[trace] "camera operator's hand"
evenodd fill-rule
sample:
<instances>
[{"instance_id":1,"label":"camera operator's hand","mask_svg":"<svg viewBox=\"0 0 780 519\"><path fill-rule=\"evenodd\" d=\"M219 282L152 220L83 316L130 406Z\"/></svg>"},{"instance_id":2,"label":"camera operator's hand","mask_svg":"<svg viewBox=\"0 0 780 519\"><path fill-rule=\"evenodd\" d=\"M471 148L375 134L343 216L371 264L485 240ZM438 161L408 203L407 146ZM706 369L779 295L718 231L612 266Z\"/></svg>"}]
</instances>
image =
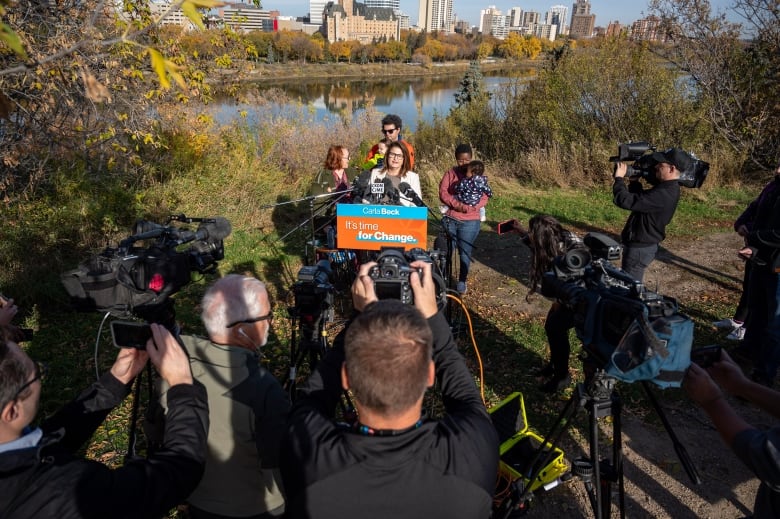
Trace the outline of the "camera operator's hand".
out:
<instances>
[{"instance_id":1,"label":"camera operator's hand","mask_svg":"<svg viewBox=\"0 0 780 519\"><path fill-rule=\"evenodd\" d=\"M354 309L361 312L370 304L378 300L375 290L374 280L368 275L371 268L378 264L375 262L369 262L360 266L357 276L352 286L353 306Z\"/></svg>"},{"instance_id":2,"label":"camera operator's hand","mask_svg":"<svg viewBox=\"0 0 780 519\"><path fill-rule=\"evenodd\" d=\"M707 370L711 377L724 389L732 394L739 394L740 390L745 384L750 382L740 367L732 359L725 350L722 350L720 360L711 365Z\"/></svg>"},{"instance_id":3,"label":"camera operator's hand","mask_svg":"<svg viewBox=\"0 0 780 519\"><path fill-rule=\"evenodd\" d=\"M189 360L186 353L173 336L164 326L157 324L151 324L152 338L146 343L146 350L152 362L162 377L170 386L193 383Z\"/></svg>"},{"instance_id":4,"label":"camera operator's hand","mask_svg":"<svg viewBox=\"0 0 780 519\"><path fill-rule=\"evenodd\" d=\"M615 168L613 177L618 178L624 178L626 174L628 168L628 164L625 162L617 162Z\"/></svg>"},{"instance_id":5,"label":"camera operator's hand","mask_svg":"<svg viewBox=\"0 0 780 519\"><path fill-rule=\"evenodd\" d=\"M121 348L113 365L110 371L112 375L124 384L129 384L142 370L150 357L146 351L135 348Z\"/></svg>"},{"instance_id":6,"label":"camera operator's hand","mask_svg":"<svg viewBox=\"0 0 780 519\"><path fill-rule=\"evenodd\" d=\"M432 277L432 264L424 261L415 261L409 264L415 269L422 269L422 280L417 270L412 272L409 278L410 285L414 294L414 305L423 315L426 319L432 317L438 313L438 308L436 299L435 284Z\"/></svg>"},{"instance_id":7,"label":"camera operator's hand","mask_svg":"<svg viewBox=\"0 0 780 519\"><path fill-rule=\"evenodd\" d=\"M683 387L689 397L702 407L706 407L711 404L724 398L723 393L707 372L706 370L692 362L686 373L683 383Z\"/></svg>"},{"instance_id":8,"label":"camera operator's hand","mask_svg":"<svg viewBox=\"0 0 780 519\"><path fill-rule=\"evenodd\" d=\"M14 300L11 298L7 299L0 295L0 326L6 326L10 324L12 320L18 312L18 307L14 304Z\"/></svg>"},{"instance_id":9,"label":"camera operator's hand","mask_svg":"<svg viewBox=\"0 0 780 519\"><path fill-rule=\"evenodd\" d=\"M515 232L521 235L527 235L527 231L523 226L519 220L515 219L511 219L510 221L509 219L509 224L512 230L512 232Z\"/></svg>"}]
</instances>

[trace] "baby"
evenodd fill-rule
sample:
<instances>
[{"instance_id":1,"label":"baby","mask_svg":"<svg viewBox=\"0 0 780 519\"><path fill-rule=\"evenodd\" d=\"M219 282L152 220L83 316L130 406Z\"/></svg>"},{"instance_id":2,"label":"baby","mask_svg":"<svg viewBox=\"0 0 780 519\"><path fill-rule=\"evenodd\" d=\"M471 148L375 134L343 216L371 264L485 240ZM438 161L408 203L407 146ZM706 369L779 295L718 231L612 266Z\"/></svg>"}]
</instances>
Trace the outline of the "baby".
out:
<instances>
[{"instance_id":1,"label":"baby","mask_svg":"<svg viewBox=\"0 0 780 519\"><path fill-rule=\"evenodd\" d=\"M383 166L384 157L387 151L388 147L392 142L390 139L385 137L377 143L377 152L369 159L362 165L363 170L368 170Z\"/></svg>"},{"instance_id":2,"label":"baby","mask_svg":"<svg viewBox=\"0 0 780 519\"><path fill-rule=\"evenodd\" d=\"M483 194L492 197L492 191L488 184L488 180L484 173L484 162L477 160L472 160L466 167L465 177L458 182L455 188L455 194L457 199L463 203L472 206L476 206ZM485 206L480 209L480 221L486 221Z\"/></svg>"}]
</instances>

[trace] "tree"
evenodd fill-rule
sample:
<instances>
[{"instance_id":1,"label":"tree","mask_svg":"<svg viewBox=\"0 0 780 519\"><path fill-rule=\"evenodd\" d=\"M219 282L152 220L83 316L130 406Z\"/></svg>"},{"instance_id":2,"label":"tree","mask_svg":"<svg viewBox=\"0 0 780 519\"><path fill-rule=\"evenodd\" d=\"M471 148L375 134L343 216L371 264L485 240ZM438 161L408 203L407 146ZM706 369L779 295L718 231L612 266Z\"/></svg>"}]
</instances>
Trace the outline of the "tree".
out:
<instances>
[{"instance_id":1,"label":"tree","mask_svg":"<svg viewBox=\"0 0 780 519\"><path fill-rule=\"evenodd\" d=\"M688 75L690 85L707 110L707 117L723 140L752 165L767 168L775 167L780 146L780 126L776 124L780 114L780 91L776 88L780 77L780 11L775 0L733 0L734 10L746 20L747 27L729 22L723 13L714 15L707 0L652 0L650 4L651 10L661 18L664 31L671 44L658 51ZM745 34L753 35L751 41L742 40Z\"/></svg>"},{"instance_id":2,"label":"tree","mask_svg":"<svg viewBox=\"0 0 780 519\"><path fill-rule=\"evenodd\" d=\"M477 61L472 61L466 73L462 79L458 90L455 94L456 108L485 97L490 97L490 94L483 90L483 77Z\"/></svg>"},{"instance_id":3,"label":"tree","mask_svg":"<svg viewBox=\"0 0 780 519\"><path fill-rule=\"evenodd\" d=\"M219 5L213 0L187 0L174 4L162 14L153 16L147 1L129 0L119 5L101 0L65 0L55 3L20 0L3 9L4 17L0 30L0 39L12 52L0 52L0 167L6 172L0 179L0 190L8 200L24 192L28 195L47 181L52 169L125 170L139 167L143 150L161 146L151 106L156 101L186 102L193 97L210 96L210 89L203 81L205 75L189 62L190 57L179 54L175 34L159 27L159 21L178 7L194 24L203 27L202 15L196 8ZM177 91L170 90L172 80L178 87Z\"/></svg>"}]
</instances>

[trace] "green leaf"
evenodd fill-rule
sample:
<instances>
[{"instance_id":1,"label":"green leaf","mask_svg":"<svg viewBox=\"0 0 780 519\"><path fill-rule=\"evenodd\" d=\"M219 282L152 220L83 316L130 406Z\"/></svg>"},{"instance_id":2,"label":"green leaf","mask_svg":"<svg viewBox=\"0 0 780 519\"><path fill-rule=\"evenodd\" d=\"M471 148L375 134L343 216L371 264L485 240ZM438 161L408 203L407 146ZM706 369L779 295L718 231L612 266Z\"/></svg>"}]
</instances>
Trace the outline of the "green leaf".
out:
<instances>
[{"instance_id":1,"label":"green leaf","mask_svg":"<svg viewBox=\"0 0 780 519\"><path fill-rule=\"evenodd\" d=\"M9 26L4 23L0 22L0 40L4 43L18 56L25 59L27 58L26 52L22 45L18 36Z\"/></svg>"},{"instance_id":2,"label":"green leaf","mask_svg":"<svg viewBox=\"0 0 780 519\"><path fill-rule=\"evenodd\" d=\"M166 71L165 60L162 54L154 48L149 48L148 50L150 55L152 68L158 76L161 86L166 90L170 88L170 82L168 79Z\"/></svg>"},{"instance_id":3,"label":"green leaf","mask_svg":"<svg viewBox=\"0 0 780 519\"><path fill-rule=\"evenodd\" d=\"M202 30L205 29L202 19L202 15L198 12L194 2L191 0L185 0L181 5L181 9L185 16Z\"/></svg>"}]
</instances>

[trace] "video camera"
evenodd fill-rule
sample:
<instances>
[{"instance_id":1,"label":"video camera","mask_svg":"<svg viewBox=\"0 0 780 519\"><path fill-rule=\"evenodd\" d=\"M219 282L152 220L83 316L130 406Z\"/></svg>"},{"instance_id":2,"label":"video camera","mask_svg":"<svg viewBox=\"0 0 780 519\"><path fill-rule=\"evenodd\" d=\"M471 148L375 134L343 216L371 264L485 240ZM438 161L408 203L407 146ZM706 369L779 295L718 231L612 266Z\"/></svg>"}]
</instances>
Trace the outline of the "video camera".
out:
<instances>
[{"instance_id":1,"label":"video camera","mask_svg":"<svg viewBox=\"0 0 780 519\"><path fill-rule=\"evenodd\" d=\"M379 299L397 299L406 304L414 304L414 295L409 280L410 275L415 269L409 264L416 261L422 261L432 264L432 276L435 286L437 304L439 309L443 309L446 303L446 286L441 273L441 262L446 261L444 253L437 250L428 252L418 247L405 252L394 248L383 248L376 260L377 264L369 271L369 275L374 281L375 291Z\"/></svg>"},{"instance_id":2,"label":"video camera","mask_svg":"<svg viewBox=\"0 0 780 519\"><path fill-rule=\"evenodd\" d=\"M136 221L132 235L122 240L116 248L109 248L81 263L78 268L61 274L61 280L75 308L84 311L106 311L115 316L124 318L155 309L191 281L191 272L211 273L216 270L217 262L224 258L224 240L231 232L230 222L224 217L198 218L189 218L182 214L170 216L166 224L162 225L145 220ZM196 230L170 225L174 222L186 224L199 223ZM137 246L138 242L152 241L147 247Z\"/></svg>"},{"instance_id":3,"label":"video camera","mask_svg":"<svg viewBox=\"0 0 780 519\"><path fill-rule=\"evenodd\" d=\"M302 266L297 275L297 279L292 288L295 300L295 304L290 312L315 326L322 320L329 322L333 320L334 286L331 282L331 271L330 262L326 259L320 259L315 266Z\"/></svg>"},{"instance_id":4,"label":"video camera","mask_svg":"<svg viewBox=\"0 0 780 519\"><path fill-rule=\"evenodd\" d=\"M645 141L635 141L637 142L622 143L618 145L618 154L609 158L610 162L626 162L633 161L633 164L629 165L626 173L626 177L640 177L652 184L659 183L655 176L655 167L658 163L653 157L656 147ZM691 153L686 153L690 161L689 166L680 172L678 183L684 187L695 188L700 188L709 173L709 164L697 158Z\"/></svg>"},{"instance_id":5,"label":"video camera","mask_svg":"<svg viewBox=\"0 0 780 519\"><path fill-rule=\"evenodd\" d=\"M662 387L679 387L689 363L693 336L693 321L679 312L675 299L647 290L644 285L610 263L620 257L620 247L614 240L600 233L589 233L584 238L586 249L575 249L555 259L553 269L543 275L540 292L546 297L555 298L571 309L574 315L576 333L589 357L602 366L608 375L627 382L648 380Z\"/></svg>"}]
</instances>

